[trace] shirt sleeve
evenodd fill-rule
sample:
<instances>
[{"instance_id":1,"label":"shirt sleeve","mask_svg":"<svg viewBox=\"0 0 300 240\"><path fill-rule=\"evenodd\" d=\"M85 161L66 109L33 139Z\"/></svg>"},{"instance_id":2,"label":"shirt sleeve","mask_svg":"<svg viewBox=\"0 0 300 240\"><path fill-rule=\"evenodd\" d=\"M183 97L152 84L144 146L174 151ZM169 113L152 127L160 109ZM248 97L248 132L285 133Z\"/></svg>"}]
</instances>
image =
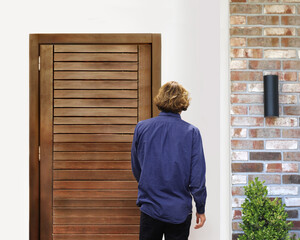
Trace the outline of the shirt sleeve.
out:
<instances>
[{"instance_id":1,"label":"shirt sleeve","mask_svg":"<svg viewBox=\"0 0 300 240\"><path fill-rule=\"evenodd\" d=\"M139 182L140 175L141 171L141 169L139 161L137 154L138 144L138 123L135 128L133 138L131 150L131 165L133 174L137 182Z\"/></svg>"},{"instance_id":2,"label":"shirt sleeve","mask_svg":"<svg viewBox=\"0 0 300 240\"><path fill-rule=\"evenodd\" d=\"M207 195L206 186L206 175L205 177L206 171L206 166L204 153L203 148L201 135L199 129L196 129L193 134L192 154L191 165L191 171L189 188L191 193L193 196L196 205L197 213L201 214L205 212L205 207Z\"/></svg>"}]
</instances>

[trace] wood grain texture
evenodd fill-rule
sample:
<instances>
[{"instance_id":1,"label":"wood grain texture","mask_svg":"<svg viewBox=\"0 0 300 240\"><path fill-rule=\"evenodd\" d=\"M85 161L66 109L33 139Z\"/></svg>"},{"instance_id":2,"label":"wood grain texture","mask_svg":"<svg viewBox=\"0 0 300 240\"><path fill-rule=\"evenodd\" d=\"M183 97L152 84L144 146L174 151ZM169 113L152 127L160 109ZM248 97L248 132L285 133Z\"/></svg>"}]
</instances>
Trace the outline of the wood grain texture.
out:
<instances>
[{"instance_id":1,"label":"wood grain texture","mask_svg":"<svg viewBox=\"0 0 300 240\"><path fill-rule=\"evenodd\" d=\"M161 34L152 34L152 99L158 94L158 91L161 86ZM157 117L160 112L152 100L152 116L153 117Z\"/></svg>"},{"instance_id":2,"label":"wood grain texture","mask_svg":"<svg viewBox=\"0 0 300 240\"><path fill-rule=\"evenodd\" d=\"M108 44L106 43L113 44L133 44L152 43L152 35L154 34L148 33L103 33L99 34L81 33L75 34L77 33L59 33L53 34L45 33L43 34L39 34L39 43L56 43L79 44L77 43L92 44L101 43Z\"/></svg>"},{"instance_id":3,"label":"wood grain texture","mask_svg":"<svg viewBox=\"0 0 300 240\"><path fill-rule=\"evenodd\" d=\"M70 45L65 44L63 45L55 45L54 48L54 52L137 52L137 45L128 45L122 44L124 45L119 44L117 45L113 44L113 45L108 44L102 45L104 44L98 45L85 45L87 44L81 45L74 45L76 44Z\"/></svg>"},{"instance_id":4,"label":"wood grain texture","mask_svg":"<svg viewBox=\"0 0 300 240\"><path fill-rule=\"evenodd\" d=\"M52 239L52 167L53 141L52 137L53 129L52 131L53 123L52 121L53 117L53 45L40 45L40 64L41 68L40 73L40 149L40 185L41 189L40 194L40 240L48 240Z\"/></svg>"},{"instance_id":5,"label":"wood grain texture","mask_svg":"<svg viewBox=\"0 0 300 240\"><path fill-rule=\"evenodd\" d=\"M54 133L128 133L132 134L134 133L135 125L111 125L105 124L107 125L55 125L54 128Z\"/></svg>"},{"instance_id":6,"label":"wood grain texture","mask_svg":"<svg viewBox=\"0 0 300 240\"><path fill-rule=\"evenodd\" d=\"M29 105L29 240L40 240L39 231L40 227L39 218L39 207L40 203L39 192L39 137L40 133L39 124L39 75L38 64L39 54L38 35L31 35L30 33L29 40Z\"/></svg>"},{"instance_id":7,"label":"wood grain texture","mask_svg":"<svg viewBox=\"0 0 300 240\"><path fill-rule=\"evenodd\" d=\"M154 92L150 89L159 86L157 77L160 73L160 59L156 60L160 55L160 34L33 34L36 38L38 44L54 44L55 53L52 52L52 91L53 95L51 100L52 116L52 141L53 169L52 173L53 185L48 197L53 195L53 224L51 229L54 233L51 238L58 240L64 239L80 240L123 239L138 240L139 224L139 210L135 203L137 195L137 185L130 168L130 153L133 130L136 123L140 120L152 117L155 110L151 103ZM44 151L50 148L44 146Z\"/></svg>"},{"instance_id":8,"label":"wood grain texture","mask_svg":"<svg viewBox=\"0 0 300 240\"><path fill-rule=\"evenodd\" d=\"M124 81L126 80L120 81L116 80L110 81L102 80L104 81L92 80L83 80L85 81L79 80L74 81L70 80L55 80L54 83L54 89L132 89L136 90L137 88L137 81Z\"/></svg>"},{"instance_id":9,"label":"wood grain texture","mask_svg":"<svg viewBox=\"0 0 300 240\"><path fill-rule=\"evenodd\" d=\"M109 71L105 71L101 72L97 71L55 71L54 74L54 79L127 79L137 80L137 72L125 72Z\"/></svg>"},{"instance_id":10,"label":"wood grain texture","mask_svg":"<svg viewBox=\"0 0 300 240\"><path fill-rule=\"evenodd\" d=\"M53 203L55 207L61 207L59 208L66 207L136 207L136 199L110 199L108 200L54 200Z\"/></svg>"},{"instance_id":11,"label":"wood grain texture","mask_svg":"<svg viewBox=\"0 0 300 240\"><path fill-rule=\"evenodd\" d=\"M98 161L102 160L104 161L109 160L113 160L122 161L120 160L126 161L131 160L131 155L130 151L128 152L120 152L122 151L116 152L86 152L80 151L82 152L54 152L54 154L53 158L55 161L74 160L81 160L94 161Z\"/></svg>"},{"instance_id":12,"label":"wood grain texture","mask_svg":"<svg viewBox=\"0 0 300 240\"><path fill-rule=\"evenodd\" d=\"M97 98L137 98L137 90L54 90L54 98L90 98L88 99Z\"/></svg>"},{"instance_id":13,"label":"wood grain texture","mask_svg":"<svg viewBox=\"0 0 300 240\"><path fill-rule=\"evenodd\" d=\"M137 189L138 185L139 184L135 181L54 181L53 184L53 188L56 189ZM56 165L60 162L55 162Z\"/></svg>"},{"instance_id":14,"label":"wood grain texture","mask_svg":"<svg viewBox=\"0 0 300 240\"><path fill-rule=\"evenodd\" d=\"M137 115L137 109L125 108L127 109L119 108L55 108L54 111L54 116L108 116L106 117L117 116L122 117L129 116L136 117Z\"/></svg>"},{"instance_id":15,"label":"wood grain texture","mask_svg":"<svg viewBox=\"0 0 300 240\"><path fill-rule=\"evenodd\" d=\"M139 121L151 118L151 111L149 111L151 108L151 102L152 104L151 97L151 45L139 45L139 93L138 91L139 99L139 110L138 115Z\"/></svg>"},{"instance_id":16,"label":"wood grain texture","mask_svg":"<svg viewBox=\"0 0 300 240\"><path fill-rule=\"evenodd\" d=\"M54 62L54 69L55 71L60 70L106 70L118 70L137 71L138 69L138 63L136 62Z\"/></svg>"},{"instance_id":17,"label":"wood grain texture","mask_svg":"<svg viewBox=\"0 0 300 240\"><path fill-rule=\"evenodd\" d=\"M95 111L98 114L100 114L100 117L86 117L88 116L80 117L70 117L70 116L66 118L64 117L54 117L54 124L137 124L137 110L135 110L135 114L132 114L132 116L125 117L123 116L112 117L106 116L101 117L101 114L105 115L103 112ZM60 112L56 114L59 114L64 115L62 114L64 113ZM118 114L113 111L114 115ZM73 113L71 111L69 114ZM73 106L69 106L67 107L71 107Z\"/></svg>"},{"instance_id":18,"label":"wood grain texture","mask_svg":"<svg viewBox=\"0 0 300 240\"><path fill-rule=\"evenodd\" d=\"M117 53L111 54L113 53L55 53L54 56L54 61L82 61L80 62L87 61L123 61L136 62L137 60L137 54L135 53L120 53L122 54Z\"/></svg>"},{"instance_id":19,"label":"wood grain texture","mask_svg":"<svg viewBox=\"0 0 300 240\"><path fill-rule=\"evenodd\" d=\"M121 240L119 239L126 240L138 240L139 238L139 234L79 234L81 235L75 234L54 234L53 236L53 240Z\"/></svg>"}]
</instances>

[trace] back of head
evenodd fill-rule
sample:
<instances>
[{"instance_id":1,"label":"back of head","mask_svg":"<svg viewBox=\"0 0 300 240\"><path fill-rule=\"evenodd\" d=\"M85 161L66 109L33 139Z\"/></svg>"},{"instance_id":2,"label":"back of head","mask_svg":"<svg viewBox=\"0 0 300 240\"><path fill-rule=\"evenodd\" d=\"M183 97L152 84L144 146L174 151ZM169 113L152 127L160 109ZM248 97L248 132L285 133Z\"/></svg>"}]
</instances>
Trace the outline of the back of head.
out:
<instances>
[{"instance_id":1,"label":"back of head","mask_svg":"<svg viewBox=\"0 0 300 240\"><path fill-rule=\"evenodd\" d=\"M175 81L170 81L166 83L159 89L158 94L154 97L153 101L160 111L178 113L182 111L186 111L190 104L191 97L190 99L189 94L189 93L182 85Z\"/></svg>"}]
</instances>

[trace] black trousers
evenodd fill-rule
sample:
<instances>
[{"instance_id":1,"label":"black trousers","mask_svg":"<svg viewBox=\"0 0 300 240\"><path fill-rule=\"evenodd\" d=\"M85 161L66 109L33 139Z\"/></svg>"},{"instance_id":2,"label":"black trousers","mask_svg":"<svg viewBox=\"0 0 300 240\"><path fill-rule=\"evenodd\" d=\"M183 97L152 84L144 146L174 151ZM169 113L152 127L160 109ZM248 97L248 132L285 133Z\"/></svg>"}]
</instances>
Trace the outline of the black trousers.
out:
<instances>
[{"instance_id":1,"label":"black trousers","mask_svg":"<svg viewBox=\"0 0 300 240\"><path fill-rule=\"evenodd\" d=\"M179 224L174 224L165 222L155 219L141 211L140 222L140 235L139 240L162 240L163 234L165 234L165 240L188 240L189 233L191 224L192 214L188 215L188 216L184 222Z\"/></svg>"}]
</instances>

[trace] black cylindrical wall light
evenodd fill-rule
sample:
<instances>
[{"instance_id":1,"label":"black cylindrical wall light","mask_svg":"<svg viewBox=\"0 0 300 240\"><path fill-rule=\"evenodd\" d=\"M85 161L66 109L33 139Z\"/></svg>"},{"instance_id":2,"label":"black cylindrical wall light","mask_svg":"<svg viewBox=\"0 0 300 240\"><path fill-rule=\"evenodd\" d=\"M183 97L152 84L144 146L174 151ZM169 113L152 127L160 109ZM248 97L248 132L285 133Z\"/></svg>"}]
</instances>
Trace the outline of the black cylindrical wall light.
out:
<instances>
[{"instance_id":1,"label":"black cylindrical wall light","mask_svg":"<svg viewBox=\"0 0 300 240\"><path fill-rule=\"evenodd\" d=\"M278 83L278 75L264 75L264 116L267 117L279 116L279 102Z\"/></svg>"}]
</instances>

